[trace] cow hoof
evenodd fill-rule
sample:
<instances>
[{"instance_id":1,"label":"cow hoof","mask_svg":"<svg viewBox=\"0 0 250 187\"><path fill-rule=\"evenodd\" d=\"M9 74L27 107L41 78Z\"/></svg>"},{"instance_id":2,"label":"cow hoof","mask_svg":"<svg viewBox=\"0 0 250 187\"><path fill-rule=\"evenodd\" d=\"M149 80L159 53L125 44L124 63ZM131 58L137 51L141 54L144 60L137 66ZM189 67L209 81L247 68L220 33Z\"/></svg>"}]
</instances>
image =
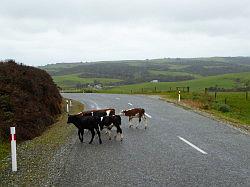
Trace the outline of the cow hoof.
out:
<instances>
[{"instance_id":1,"label":"cow hoof","mask_svg":"<svg viewBox=\"0 0 250 187\"><path fill-rule=\"evenodd\" d=\"M111 137L108 139L111 140Z\"/></svg>"},{"instance_id":2,"label":"cow hoof","mask_svg":"<svg viewBox=\"0 0 250 187\"><path fill-rule=\"evenodd\" d=\"M147 127L144 128L147 129Z\"/></svg>"},{"instance_id":3,"label":"cow hoof","mask_svg":"<svg viewBox=\"0 0 250 187\"><path fill-rule=\"evenodd\" d=\"M102 144L102 141L98 142L101 144Z\"/></svg>"}]
</instances>

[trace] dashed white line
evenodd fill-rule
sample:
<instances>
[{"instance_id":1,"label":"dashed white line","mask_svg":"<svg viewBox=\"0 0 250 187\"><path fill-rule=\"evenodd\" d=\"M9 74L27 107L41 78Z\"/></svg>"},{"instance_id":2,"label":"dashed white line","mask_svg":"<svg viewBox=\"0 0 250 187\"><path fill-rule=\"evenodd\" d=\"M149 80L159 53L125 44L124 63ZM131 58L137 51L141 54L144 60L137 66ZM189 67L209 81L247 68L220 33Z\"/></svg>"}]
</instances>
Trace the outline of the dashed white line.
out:
<instances>
[{"instance_id":1,"label":"dashed white line","mask_svg":"<svg viewBox=\"0 0 250 187\"><path fill-rule=\"evenodd\" d=\"M145 114L148 118L152 118L152 116L146 113Z\"/></svg>"},{"instance_id":2,"label":"dashed white line","mask_svg":"<svg viewBox=\"0 0 250 187\"><path fill-rule=\"evenodd\" d=\"M128 105L133 106L133 104L132 103L128 103Z\"/></svg>"},{"instance_id":3,"label":"dashed white line","mask_svg":"<svg viewBox=\"0 0 250 187\"><path fill-rule=\"evenodd\" d=\"M120 100L120 98L118 97L115 98L118 100Z\"/></svg>"},{"instance_id":4,"label":"dashed white line","mask_svg":"<svg viewBox=\"0 0 250 187\"><path fill-rule=\"evenodd\" d=\"M207 154L207 153L193 144L183 138L179 136L177 137L189 145L197 150L203 154Z\"/></svg>"}]
</instances>

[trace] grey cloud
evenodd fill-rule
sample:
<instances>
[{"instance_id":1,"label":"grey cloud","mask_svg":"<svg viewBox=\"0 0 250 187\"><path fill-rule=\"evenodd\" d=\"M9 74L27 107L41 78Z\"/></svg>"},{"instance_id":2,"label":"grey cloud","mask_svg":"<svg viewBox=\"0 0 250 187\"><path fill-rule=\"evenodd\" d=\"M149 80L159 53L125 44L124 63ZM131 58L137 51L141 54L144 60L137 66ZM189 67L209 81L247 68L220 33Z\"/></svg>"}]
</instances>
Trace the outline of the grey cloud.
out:
<instances>
[{"instance_id":1,"label":"grey cloud","mask_svg":"<svg viewBox=\"0 0 250 187\"><path fill-rule=\"evenodd\" d=\"M133 59L147 58L157 58L169 56L220 56L249 55L250 35L250 27L248 23L250 20L250 4L249 0L148 0L135 0L131 1L119 0L42 0L38 1L30 0L2 0L0 8L0 58L13 58L31 64L41 64L64 61L89 60Z\"/></svg>"}]
</instances>

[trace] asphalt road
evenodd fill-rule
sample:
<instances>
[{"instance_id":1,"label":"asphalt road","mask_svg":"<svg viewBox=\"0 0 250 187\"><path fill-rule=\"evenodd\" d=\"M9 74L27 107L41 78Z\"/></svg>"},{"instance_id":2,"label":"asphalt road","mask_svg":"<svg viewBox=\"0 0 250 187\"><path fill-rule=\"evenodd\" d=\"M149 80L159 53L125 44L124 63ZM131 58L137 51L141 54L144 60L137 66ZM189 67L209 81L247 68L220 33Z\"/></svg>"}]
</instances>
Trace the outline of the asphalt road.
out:
<instances>
[{"instance_id":1,"label":"asphalt road","mask_svg":"<svg viewBox=\"0 0 250 187\"><path fill-rule=\"evenodd\" d=\"M149 121L148 128L146 131L141 124L138 129L128 127L128 118L122 117L122 128L125 136L122 142L114 140L110 141L106 135L102 133L103 144L99 145L97 135L92 145L88 144L90 137L90 133L84 134L84 143L80 143L77 136L77 131L72 139L72 143L70 151L61 163L62 168L60 174L52 183L57 186L98 186L102 185L111 186L250 186L250 136L234 128L187 110L182 109L158 99L142 96L118 95L94 94L63 94L64 97L70 98L84 103L88 109L112 107L119 111L133 107L143 107L152 118Z\"/></svg>"}]
</instances>

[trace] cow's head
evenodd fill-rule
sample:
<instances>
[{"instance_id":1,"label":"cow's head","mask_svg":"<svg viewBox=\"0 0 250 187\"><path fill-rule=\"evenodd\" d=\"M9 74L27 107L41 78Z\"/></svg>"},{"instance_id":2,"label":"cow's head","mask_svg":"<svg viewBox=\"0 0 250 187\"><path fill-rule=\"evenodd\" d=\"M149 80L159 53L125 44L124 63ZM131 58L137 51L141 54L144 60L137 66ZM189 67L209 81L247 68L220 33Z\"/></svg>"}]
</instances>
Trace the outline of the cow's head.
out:
<instances>
[{"instance_id":1,"label":"cow's head","mask_svg":"<svg viewBox=\"0 0 250 187\"><path fill-rule=\"evenodd\" d=\"M67 124L73 123L74 119L73 121L74 117L74 116L68 114L68 117Z\"/></svg>"}]
</instances>

